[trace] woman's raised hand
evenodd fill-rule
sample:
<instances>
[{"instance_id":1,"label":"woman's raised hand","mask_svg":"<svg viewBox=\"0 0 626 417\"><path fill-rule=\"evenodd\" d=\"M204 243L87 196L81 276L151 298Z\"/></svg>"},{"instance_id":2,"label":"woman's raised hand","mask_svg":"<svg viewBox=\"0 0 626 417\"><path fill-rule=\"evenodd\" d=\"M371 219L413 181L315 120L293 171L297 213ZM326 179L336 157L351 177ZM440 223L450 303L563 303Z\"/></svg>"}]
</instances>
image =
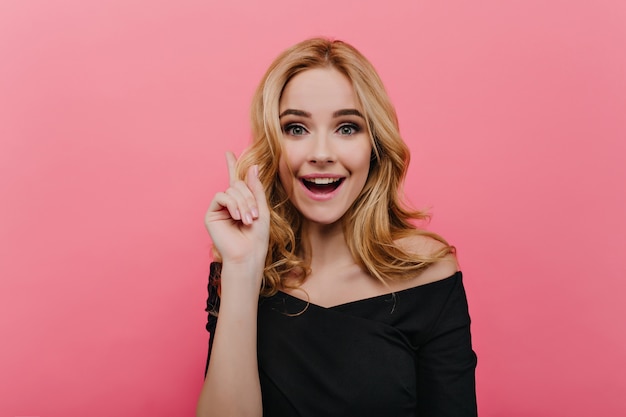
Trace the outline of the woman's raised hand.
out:
<instances>
[{"instance_id":1,"label":"woman's raised hand","mask_svg":"<svg viewBox=\"0 0 626 417\"><path fill-rule=\"evenodd\" d=\"M211 359L197 409L196 416L214 416L235 415L262 416L262 402L259 379L256 345L257 337L257 317L259 297L269 242L269 211L264 189L258 177L258 166L253 166L248 169L245 180L238 180L236 173L236 158L231 152L226 154L230 184L226 191L216 193L205 216L205 224L222 259L219 319L211 335L212 343Z\"/></svg>"},{"instance_id":2,"label":"woman's raised hand","mask_svg":"<svg viewBox=\"0 0 626 417\"><path fill-rule=\"evenodd\" d=\"M228 168L230 185L226 191L217 193L214 197L205 216L205 224L213 242L220 254L224 264L253 262L263 268L267 253L269 238L269 212L265 192L262 184L258 178L258 166L254 165L247 170L245 181L237 179L236 170L236 156L232 153L227 151L226 156Z\"/></svg>"}]
</instances>

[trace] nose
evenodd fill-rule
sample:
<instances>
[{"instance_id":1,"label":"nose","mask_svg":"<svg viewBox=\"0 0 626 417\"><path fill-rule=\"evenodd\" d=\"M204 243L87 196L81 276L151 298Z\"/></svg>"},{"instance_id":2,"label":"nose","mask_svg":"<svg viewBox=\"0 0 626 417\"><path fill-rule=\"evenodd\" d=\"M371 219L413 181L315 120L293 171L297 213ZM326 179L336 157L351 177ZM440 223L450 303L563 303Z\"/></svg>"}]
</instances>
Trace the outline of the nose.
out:
<instances>
[{"instance_id":1,"label":"nose","mask_svg":"<svg viewBox=\"0 0 626 417\"><path fill-rule=\"evenodd\" d=\"M332 163L336 161L336 157L331 140L331 138L326 135L316 135L312 142L309 158L309 162L315 164L327 164Z\"/></svg>"}]
</instances>

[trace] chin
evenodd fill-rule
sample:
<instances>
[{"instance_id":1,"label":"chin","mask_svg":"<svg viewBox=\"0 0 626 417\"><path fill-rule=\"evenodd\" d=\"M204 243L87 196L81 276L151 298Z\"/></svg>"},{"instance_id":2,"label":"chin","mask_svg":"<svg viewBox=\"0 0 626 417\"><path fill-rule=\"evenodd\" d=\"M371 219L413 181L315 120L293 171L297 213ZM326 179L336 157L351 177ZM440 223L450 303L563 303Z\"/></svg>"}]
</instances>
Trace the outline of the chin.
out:
<instances>
[{"instance_id":1,"label":"chin","mask_svg":"<svg viewBox=\"0 0 626 417\"><path fill-rule=\"evenodd\" d=\"M318 213L308 213L300 211L300 213L306 222L310 224L317 225L325 226L332 225L336 223L340 222L343 217L343 214L339 215L330 215L327 213L322 214Z\"/></svg>"}]
</instances>

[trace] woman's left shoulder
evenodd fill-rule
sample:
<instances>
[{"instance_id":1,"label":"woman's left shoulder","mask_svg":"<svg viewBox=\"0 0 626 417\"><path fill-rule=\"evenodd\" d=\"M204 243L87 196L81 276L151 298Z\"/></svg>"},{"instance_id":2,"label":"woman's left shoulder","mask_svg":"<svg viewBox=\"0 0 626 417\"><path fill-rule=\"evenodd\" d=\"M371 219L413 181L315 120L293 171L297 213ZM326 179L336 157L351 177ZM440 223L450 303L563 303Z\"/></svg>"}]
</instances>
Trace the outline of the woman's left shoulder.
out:
<instances>
[{"instance_id":1,"label":"woman's left shoulder","mask_svg":"<svg viewBox=\"0 0 626 417\"><path fill-rule=\"evenodd\" d=\"M426 259L435 257L450 248L446 243L426 234L414 234L396 240L395 242L402 250L419 258ZM453 248L431 264L414 277L411 281L415 280L415 285L422 285L441 280L450 277L460 270Z\"/></svg>"}]
</instances>

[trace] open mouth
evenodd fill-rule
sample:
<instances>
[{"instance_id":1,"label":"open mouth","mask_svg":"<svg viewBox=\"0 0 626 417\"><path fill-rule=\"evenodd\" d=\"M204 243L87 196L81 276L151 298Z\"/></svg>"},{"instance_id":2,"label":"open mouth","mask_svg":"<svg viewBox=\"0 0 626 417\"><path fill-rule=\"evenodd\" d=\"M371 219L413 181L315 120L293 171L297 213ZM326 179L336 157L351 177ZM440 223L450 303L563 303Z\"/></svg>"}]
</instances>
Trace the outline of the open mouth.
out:
<instances>
[{"instance_id":1,"label":"open mouth","mask_svg":"<svg viewBox=\"0 0 626 417\"><path fill-rule=\"evenodd\" d=\"M326 194L330 193L334 191L340 186L344 179L345 178L302 178L301 180L305 187L312 192L318 194Z\"/></svg>"}]
</instances>

